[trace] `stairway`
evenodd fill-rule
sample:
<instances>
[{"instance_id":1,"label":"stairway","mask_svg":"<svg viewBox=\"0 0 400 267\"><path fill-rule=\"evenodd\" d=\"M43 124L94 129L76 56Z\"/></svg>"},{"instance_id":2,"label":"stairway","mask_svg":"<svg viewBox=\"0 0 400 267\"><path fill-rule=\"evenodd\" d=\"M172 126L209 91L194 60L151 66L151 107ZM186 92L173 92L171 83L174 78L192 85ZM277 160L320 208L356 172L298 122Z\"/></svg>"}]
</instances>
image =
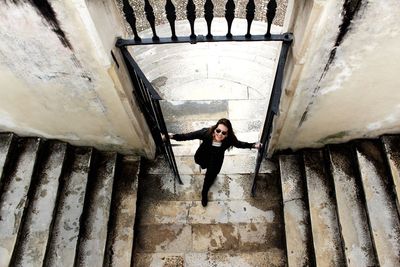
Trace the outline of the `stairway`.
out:
<instances>
[{"instance_id":1,"label":"stairway","mask_svg":"<svg viewBox=\"0 0 400 267\"><path fill-rule=\"evenodd\" d=\"M46 140L38 138L22 138L10 133L0 133L0 266L129 266L131 261L134 221L136 210L137 178L140 160L135 157L123 156L113 152L101 152L89 147L75 147L59 141Z\"/></svg>"},{"instance_id":2,"label":"stairway","mask_svg":"<svg viewBox=\"0 0 400 267\"><path fill-rule=\"evenodd\" d=\"M163 158L144 163L139 180L139 190L134 251L134 266L138 267L161 266L170 267L183 266L187 267L230 266L285 266L286 261L284 239L283 219L278 170L272 162L263 165L258 181L258 192L254 199L250 195L253 176L249 173L253 171L256 151L234 149L226 156L222 170L210 190L208 206L204 208L201 204L201 191L204 174L193 161L193 156L185 154L176 156L177 163L184 185L177 183ZM184 145L191 146L191 141ZM183 148L181 151L191 151Z\"/></svg>"},{"instance_id":3,"label":"stairway","mask_svg":"<svg viewBox=\"0 0 400 267\"><path fill-rule=\"evenodd\" d=\"M339 145L330 145L322 149L306 150L295 153L283 154L279 156L279 161L282 190L288 262L289 266L400 266L400 234L399 203L400 189L399 185L400 155L400 136L393 135L374 140L361 140Z\"/></svg>"}]
</instances>

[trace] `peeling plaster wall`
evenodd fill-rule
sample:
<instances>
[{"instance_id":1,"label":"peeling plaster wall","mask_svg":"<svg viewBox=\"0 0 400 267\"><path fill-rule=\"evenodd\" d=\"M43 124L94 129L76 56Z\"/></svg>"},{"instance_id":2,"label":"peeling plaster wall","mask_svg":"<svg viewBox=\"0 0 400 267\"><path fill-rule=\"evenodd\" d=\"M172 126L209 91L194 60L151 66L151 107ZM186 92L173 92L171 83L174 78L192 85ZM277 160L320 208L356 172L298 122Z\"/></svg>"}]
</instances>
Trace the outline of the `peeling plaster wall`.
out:
<instances>
[{"instance_id":1,"label":"peeling plaster wall","mask_svg":"<svg viewBox=\"0 0 400 267\"><path fill-rule=\"evenodd\" d=\"M290 1L288 9L288 18L284 27L289 31L294 32L294 45L288 60L284 85L284 93L280 108L280 113L276 121L271 141L272 149L319 147L325 144L342 142L358 138L375 137L384 133L400 133L400 79L397 78L400 66L400 50L397 45L400 41L400 29L397 24L400 11L400 3L394 0L380 1L363 1L340 45L337 48L335 56L326 72L326 65L337 38L342 20L343 1L330 0L332 1Z\"/></svg>"},{"instance_id":2,"label":"peeling plaster wall","mask_svg":"<svg viewBox=\"0 0 400 267\"><path fill-rule=\"evenodd\" d=\"M90 145L102 150L116 150L123 153L132 153L149 157L154 156L154 144L142 115L133 102L129 100L131 86L122 66L118 68L112 60L110 52L114 47L116 37L124 34L123 25L113 1L86 1L82 0L60 1L29 1L7 0L0 3L0 131L11 131L24 136L38 135L47 138L61 139L76 145ZM114 51L118 57L118 51Z\"/></svg>"}]
</instances>

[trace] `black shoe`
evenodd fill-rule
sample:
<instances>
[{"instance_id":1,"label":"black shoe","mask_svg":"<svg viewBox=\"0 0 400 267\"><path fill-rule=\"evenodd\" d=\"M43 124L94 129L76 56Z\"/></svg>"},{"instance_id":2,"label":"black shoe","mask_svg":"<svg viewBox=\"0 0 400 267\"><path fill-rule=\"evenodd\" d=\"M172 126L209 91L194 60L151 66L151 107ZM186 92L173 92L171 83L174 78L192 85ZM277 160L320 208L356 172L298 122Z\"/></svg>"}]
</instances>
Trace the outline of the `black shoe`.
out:
<instances>
[{"instance_id":1,"label":"black shoe","mask_svg":"<svg viewBox=\"0 0 400 267\"><path fill-rule=\"evenodd\" d=\"M208 200L207 195L205 198L203 195L201 202L203 207L206 207L208 202Z\"/></svg>"}]
</instances>

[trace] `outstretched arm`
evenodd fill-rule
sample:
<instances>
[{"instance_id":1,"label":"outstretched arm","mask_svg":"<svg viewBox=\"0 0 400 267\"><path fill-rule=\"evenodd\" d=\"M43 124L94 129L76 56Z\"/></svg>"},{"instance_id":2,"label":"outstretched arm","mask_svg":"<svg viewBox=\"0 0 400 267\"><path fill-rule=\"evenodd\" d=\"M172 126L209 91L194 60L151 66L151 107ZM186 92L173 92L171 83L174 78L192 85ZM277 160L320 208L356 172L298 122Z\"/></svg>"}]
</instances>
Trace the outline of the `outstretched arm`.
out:
<instances>
[{"instance_id":1,"label":"outstretched arm","mask_svg":"<svg viewBox=\"0 0 400 267\"><path fill-rule=\"evenodd\" d=\"M261 148L261 143L257 142L258 143L251 143L240 141L238 140L236 144L234 144L235 147L240 148L254 148L258 149Z\"/></svg>"},{"instance_id":2,"label":"outstretched arm","mask_svg":"<svg viewBox=\"0 0 400 267\"><path fill-rule=\"evenodd\" d=\"M169 134L170 139L173 139L177 141L182 141L198 139L203 139L207 132L208 128L203 128L203 129L192 132L181 134Z\"/></svg>"}]
</instances>

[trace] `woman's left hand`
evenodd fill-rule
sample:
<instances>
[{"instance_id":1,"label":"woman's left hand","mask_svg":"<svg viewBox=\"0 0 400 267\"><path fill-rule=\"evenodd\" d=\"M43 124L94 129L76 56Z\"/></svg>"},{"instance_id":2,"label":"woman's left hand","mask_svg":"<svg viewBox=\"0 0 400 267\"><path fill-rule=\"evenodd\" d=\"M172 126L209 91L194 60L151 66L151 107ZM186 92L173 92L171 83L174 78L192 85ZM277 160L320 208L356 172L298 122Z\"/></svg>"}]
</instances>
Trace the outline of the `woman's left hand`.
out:
<instances>
[{"instance_id":1,"label":"woman's left hand","mask_svg":"<svg viewBox=\"0 0 400 267\"><path fill-rule=\"evenodd\" d=\"M259 142L257 142L256 144L255 142L254 148L258 149L259 150L262 146L263 145Z\"/></svg>"}]
</instances>

